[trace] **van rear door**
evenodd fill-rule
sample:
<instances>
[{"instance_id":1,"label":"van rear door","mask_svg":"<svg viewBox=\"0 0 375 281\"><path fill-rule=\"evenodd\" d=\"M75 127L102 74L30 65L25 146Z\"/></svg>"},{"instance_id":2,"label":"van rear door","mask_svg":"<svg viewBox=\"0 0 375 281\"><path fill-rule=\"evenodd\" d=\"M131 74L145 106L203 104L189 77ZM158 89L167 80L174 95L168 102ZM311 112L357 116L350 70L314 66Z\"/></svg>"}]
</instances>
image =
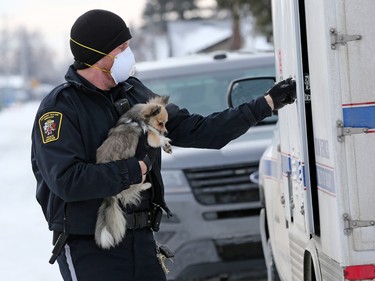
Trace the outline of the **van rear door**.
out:
<instances>
[{"instance_id":1,"label":"van rear door","mask_svg":"<svg viewBox=\"0 0 375 281\"><path fill-rule=\"evenodd\" d=\"M346 223L346 229L349 225L352 229L347 229L349 235L353 235L354 250L366 250L375 249L375 228L371 221L375 221L375 103L375 92L374 88L375 74L375 28L375 19L374 15L375 9L375 1L371 0L345 0L345 15L342 20L344 28L338 32L348 35L361 35L361 40L349 42L344 46L336 45L340 60L340 69L345 71L342 76L341 84L346 86L341 89L342 95L343 131L345 135L342 139L345 147L347 170L348 193L350 209ZM352 40L356 37L346 37ZM363 130L369 130L365 134Z\"/></svg>"}]
</instances>

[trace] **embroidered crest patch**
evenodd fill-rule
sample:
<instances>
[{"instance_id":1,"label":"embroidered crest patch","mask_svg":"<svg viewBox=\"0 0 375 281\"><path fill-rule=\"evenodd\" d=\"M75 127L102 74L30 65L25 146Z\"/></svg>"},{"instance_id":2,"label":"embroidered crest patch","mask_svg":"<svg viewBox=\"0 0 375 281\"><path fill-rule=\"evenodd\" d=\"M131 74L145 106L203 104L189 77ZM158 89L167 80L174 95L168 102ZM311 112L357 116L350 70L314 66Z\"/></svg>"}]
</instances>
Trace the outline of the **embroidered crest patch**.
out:
<instances>
[{"instance_id":1,"label":"embroidered crest patch","mask_svg":"<svg viewBox=\"0 0 375 281\"><path fill-rule=\"evenodd\" d=\"M44 144L58 140L60 135L60 129L62 121L62 113L58 112L48 112L41 116L39 120L39 124L42 140Z\"/></svg>"}]
</instances>

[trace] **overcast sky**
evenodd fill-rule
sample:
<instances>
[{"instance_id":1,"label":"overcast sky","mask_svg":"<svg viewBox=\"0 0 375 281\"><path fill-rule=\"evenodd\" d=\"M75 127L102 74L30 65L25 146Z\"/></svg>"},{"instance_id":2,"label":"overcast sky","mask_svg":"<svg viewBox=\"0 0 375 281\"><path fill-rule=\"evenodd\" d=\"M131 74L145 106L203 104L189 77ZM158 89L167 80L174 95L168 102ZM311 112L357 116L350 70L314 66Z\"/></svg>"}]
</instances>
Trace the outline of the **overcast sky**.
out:
<instances>
[{"instance_id":1,"label":"overcast sky","mask_svg":"<svg viewBox=\"0 0 375 281\"><path fill-rule=\"evenodd\" d=\"M59 59L70 55L68 40L71 27L76 19L86 11L97 8L109 10L121 16L130 27L138 27L142 22L142 14L146 0L74 0L53 1L47 0L1 0L0 11L0 31L4 29L14 29L20 26L24 26L30 31L39 31L43 36L46 42L50 48L54 48ZM200 5L211 6L216 0L199 0Z\"/></svg>"},{"instance_id":2,"label":"overcast sky","mask_svg":"<svg viewBox=\"0 0 375 281\"><path fill-rule=\"evenodd\" d=\"M70 54L68 47L67 40L72 25L77 18L86 11L97 8L109 10L116 13L123 18L128 25L133 26L137 26L141 24L142 13L146 0L125 0L121 1L117 0L69 0L59 1L37 0L3 0L0 6L0 31L4 29L13 29L23 25L30 31L40 31L44 37L46 42L51 48L55 48L59 55L66 54Z\"/></svg>"},{"instance_id":3,"label":"overcast sky","mask_svg":"<svg viewBox=\"0 0 375 281\"><path fill-rule=\"evenodd\" d=\"M78 16L91 9L98 8L110 10L118 14L129 24L140 24L141 14L146 0L126 0L122 1L114 0L69 0L59 1L37 0L10 0L1 2L0 11L1 18L0 27L4 27L4 25L11 27L19 25L24 25L31 29L38 29L47 33L59 33L66 32L70 27Z\"/></svg>"}]
</instances>

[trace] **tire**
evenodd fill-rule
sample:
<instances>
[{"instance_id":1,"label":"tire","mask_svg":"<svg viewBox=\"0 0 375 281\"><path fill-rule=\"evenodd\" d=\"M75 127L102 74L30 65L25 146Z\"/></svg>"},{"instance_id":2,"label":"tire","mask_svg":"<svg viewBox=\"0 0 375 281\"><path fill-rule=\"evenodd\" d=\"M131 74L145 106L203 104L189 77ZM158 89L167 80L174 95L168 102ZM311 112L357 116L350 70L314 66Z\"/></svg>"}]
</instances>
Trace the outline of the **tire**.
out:
<instances>
[{"instance_id":1,"label":"tire","mask_svg":"<svg viewBox=\"0 0 375 281\"><path fill-rule=\"evenodd\" d=\"M270 254L271 259L271 263L268 269L268 281L281 281L280 277L279 277L277 269L274 262L272 250L271 245L269 239L268 242L269 249L271 249Z\"/></svg>"},{"instance_id":2,"label":"tire","mask_svg":"<svg viewBox=\"0 0 375 281\"><path fill-rule=\"evenodd\" d=\"M315 269L312 258L310 253L306 252L309 253L306 255L305 253L304 270L304 281L316 281L315 270Z\"/></svg>"}]
</instances>

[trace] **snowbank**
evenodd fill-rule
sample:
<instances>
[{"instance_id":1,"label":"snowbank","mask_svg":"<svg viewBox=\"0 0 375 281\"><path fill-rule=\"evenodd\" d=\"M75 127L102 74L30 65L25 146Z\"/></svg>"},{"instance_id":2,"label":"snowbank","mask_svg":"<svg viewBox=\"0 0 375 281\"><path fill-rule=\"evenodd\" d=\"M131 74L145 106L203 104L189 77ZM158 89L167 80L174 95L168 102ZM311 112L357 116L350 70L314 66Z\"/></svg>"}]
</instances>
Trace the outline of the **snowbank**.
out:
<instances>
[{"instance_id":1,"label":"snowbank","mask_svg":"<svg viewBox=\"0 0 375 281\"><path fill-rule=\"evenodd\" d=\"M31 133L34 117L39 103L28 103L21 105L15 105L0 111L0 187L2 194L0 198L0 280L17 281L49 281L62 280L57 263L51 266L48 262L52 248L51 240L52 238L41 210L35 198L36 182L32 173L30 160L31 148Z\"/></svg>"}]
</instances>

